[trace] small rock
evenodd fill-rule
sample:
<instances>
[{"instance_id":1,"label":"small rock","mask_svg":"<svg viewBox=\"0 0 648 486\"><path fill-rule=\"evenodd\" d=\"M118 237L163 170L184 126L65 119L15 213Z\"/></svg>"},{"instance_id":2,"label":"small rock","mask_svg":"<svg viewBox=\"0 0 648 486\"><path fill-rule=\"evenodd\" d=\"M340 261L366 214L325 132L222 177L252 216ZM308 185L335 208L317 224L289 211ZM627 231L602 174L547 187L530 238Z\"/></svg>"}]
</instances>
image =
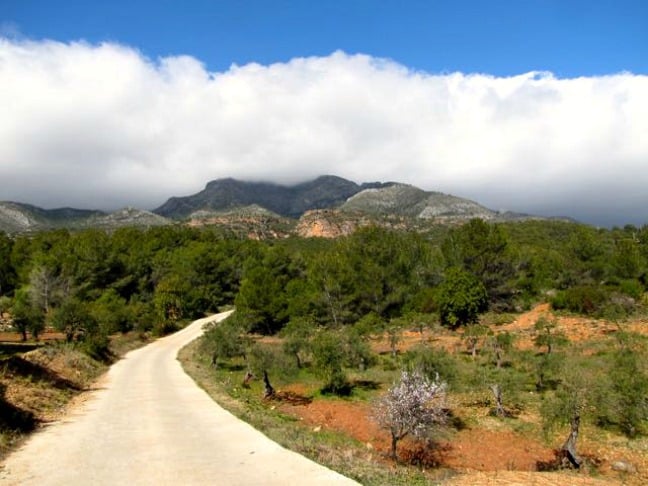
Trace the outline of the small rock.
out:
<instances>
[{"instance_id":1,"label":"small rock","mask_svg":"<svg viewBox=\"0 0 648 486\"><path fill-rule=\"evenodd\" d=\"M616 461L612 463L611 468L616 471L630 473L635 474L637 471L636 467L632 464L628 462L624 461Z\"/></svg>"},{"instance_id":2,"label":"small rock","mask_svg":"<svg viewBox=\"0 0 648 486\"><path fill-rule=\"evenodd\" d=\"M320 432L321 430L321 426L318 426L314 428L313 431L314 432Z\"/></svg>"},{"instance_id":3,"label":"small rock","mask_svg":"<svg viewBox=\"0 0 648 486\"><path fill-rule=\"evenodd\" d=\"M373 446L371 443L367 442L366 444L366 448L369 450L373 450L374 447Z\"/></svg>"}]
</instances>

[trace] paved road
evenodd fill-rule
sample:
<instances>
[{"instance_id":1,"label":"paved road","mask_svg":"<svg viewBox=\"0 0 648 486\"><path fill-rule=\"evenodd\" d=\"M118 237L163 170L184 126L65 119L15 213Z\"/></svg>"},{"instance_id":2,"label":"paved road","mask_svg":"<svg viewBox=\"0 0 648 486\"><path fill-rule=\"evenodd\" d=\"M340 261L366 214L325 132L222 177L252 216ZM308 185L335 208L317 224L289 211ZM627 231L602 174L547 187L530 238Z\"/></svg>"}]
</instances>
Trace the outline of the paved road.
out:
<instances>
[{"instance_id":1,"label":"paved road","mask_svg":"<svg viewBox=\"0 0 648 486\"><path fill-rule=\"evenodd\" d=\"M0 470L0 484L21 485L291 485L357 484L348 479L280 446L221 408L185 374L176 358L179 349L202 333L202 326L212 318L197 321L181 331L128 354L125 358L114 365L100 383L100 388L63 420L34 435L24 446L6 459ZM227 314L220 314L214 319L223 319Z\"/></svg>"}]
</instances>

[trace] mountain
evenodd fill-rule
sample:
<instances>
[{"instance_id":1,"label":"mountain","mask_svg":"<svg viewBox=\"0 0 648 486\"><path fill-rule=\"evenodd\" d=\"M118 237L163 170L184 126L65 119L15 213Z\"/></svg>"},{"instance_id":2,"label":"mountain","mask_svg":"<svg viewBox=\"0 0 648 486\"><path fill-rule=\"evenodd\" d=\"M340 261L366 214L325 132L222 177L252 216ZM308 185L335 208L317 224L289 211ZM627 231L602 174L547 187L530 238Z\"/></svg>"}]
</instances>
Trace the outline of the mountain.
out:
<instances>
[{"instance_id":1,"label":"mountain","mask_svg":"<svg viewBox=\"0 0 648 486\"><path fill-rule=\"evenodd\" d=\"M142 226L146 227L170 224L173 222L151 212L132 208L127 208L111 213L106 213L101 211L69 208L45 209L28 204L4 201L0 203L0 230L9 233L16 233L33 232L61 228L75 229L92 228L112 229L127 226Z\"/></svg>"},{"instance_id":2,"label":"mountain","mask_svg":"<svg viewBox=\"0 0 648 486\"><path fill-rule=\"evenodd\" d=\"M14 232L37 231L49 229L68 227L76 227L81 225L89 218L99 216L105 214L100 211L66 208L61 208L48 210L27 204L8 201L0 202L0 230L8 232Z\"/></svg>"},{"instance_id":3,"label":"mountain","mask_svg":"<svg viewBox=\"0 0 648 486\"><path fill-rule=\"evenodd\" d=\"M141 227L164 226L173 223L168 219L148 211L127 207L109 214L94 215L85 221L83 226L109 229L113 229L121 227L130 227L134 226Z\"/></svg>"},{"instance_id":4,"label":"mountain","mask_svg":"<svg viewBox=\"0 0 648 486\"><path fill-rule=\"evenodd\" d=\"M152 212L162 216L173 219L184 219L197 211L221 211L256 205L284 217L298 218L307 210L332 208L341 205L350 197L365 189L383 187L383 184L377 183L359 185L339 177L327 175L319 177L312 181L292 186L287 186L263 182L246 182L229 178L216 180L208 183L203 191L191 196L181 197L173 197Z\"/></svg>"},{"instance_id":5,"label":"mountain","mask_svg":"<svg viewBox=\"0 0 648 486\"><path fill-rule=\"evenodd\" d=\"M104 212L70 208L44 209L27 204L0 201L0 231L12 233L62 228L78 229L91 227L109 229L127 226L149 227L170 224L180 219L190 226L217 225L238 236L253 238L280 238L291 235L333 237L351 233L358 227L374 224L396 229L410 229L422 231L435 224L458 224L474 217L497 222L536 219L549 219L511 212L498 212L487 208L474 201L438 192L426 191L411 185L394 182L357 184L339 177L327 175L308 182L290 186L261 182L246 182L229 178L212 181L199 194L183 197L173 197L152 212L131 208L127 208L108 214Z\"/></svg>"},{"instance_id":6,"label":"mountain","mask_svg":"<svg viewBox=\"0 0 648 486\"><path fill-rule=\"evenodd\" d=\"M355 211L377 215L396 215L414 218L443 220L448 219L458 220L475 218L488 219L496 219L498 213L467 199L435 192L428 192L407 184L394 183L386 187L365 189L351 197L339 208L343 211Z\"/></svg>"}]
</instances>

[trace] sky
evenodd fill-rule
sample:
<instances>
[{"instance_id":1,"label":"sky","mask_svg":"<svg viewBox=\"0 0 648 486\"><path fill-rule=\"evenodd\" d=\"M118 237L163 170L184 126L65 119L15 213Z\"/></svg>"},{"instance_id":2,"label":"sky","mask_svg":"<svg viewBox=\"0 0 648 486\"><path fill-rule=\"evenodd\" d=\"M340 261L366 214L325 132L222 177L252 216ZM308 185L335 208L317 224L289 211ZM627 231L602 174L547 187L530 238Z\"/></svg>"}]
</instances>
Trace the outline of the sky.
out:
<instances>
[{"instance_id":1,"label":"sky","mask_svg":"<svg viewBox=\"0 0 648 486\"><path fill-rule=\"evenodd\" d=\"M224 177L292 184L330 173L358 182L398 181L475 200L491 209L570 217L598 225L648 224L648 2L641 0L368 1L144 0L121 1L0 0L0 199L26 202L48 208L67 206L111 210L129 205L152 210L170 197L198 193L208 181Z\"/></svg>"}]
</instances>

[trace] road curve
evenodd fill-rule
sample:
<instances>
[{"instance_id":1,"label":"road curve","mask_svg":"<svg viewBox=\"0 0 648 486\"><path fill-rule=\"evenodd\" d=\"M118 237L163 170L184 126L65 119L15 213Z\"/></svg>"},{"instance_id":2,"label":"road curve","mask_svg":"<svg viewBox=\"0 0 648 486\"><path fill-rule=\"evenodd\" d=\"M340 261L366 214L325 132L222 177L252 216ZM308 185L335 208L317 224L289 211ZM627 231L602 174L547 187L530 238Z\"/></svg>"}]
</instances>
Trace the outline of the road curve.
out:
<instances>
[{"instance_id":1,"label":"road curve","mask_svg":"<svg viewBox=\"0 0 648 486\"><path fill-rule=\"evenodd\" d=\"M353 481L280 446L221 408L185 374L176 358L178 350L201 334L203 325L212 320L220 320L226 317L226 313L197 321L176 334L160 339L142 348L129 353L112 367L100 383L100 389L91 393L89 399L75 409L64 419L35 434L18 450L7 458L0 467L0 484L15 485L294 485L357 484Z\"/></svg>"}]
</instances>

